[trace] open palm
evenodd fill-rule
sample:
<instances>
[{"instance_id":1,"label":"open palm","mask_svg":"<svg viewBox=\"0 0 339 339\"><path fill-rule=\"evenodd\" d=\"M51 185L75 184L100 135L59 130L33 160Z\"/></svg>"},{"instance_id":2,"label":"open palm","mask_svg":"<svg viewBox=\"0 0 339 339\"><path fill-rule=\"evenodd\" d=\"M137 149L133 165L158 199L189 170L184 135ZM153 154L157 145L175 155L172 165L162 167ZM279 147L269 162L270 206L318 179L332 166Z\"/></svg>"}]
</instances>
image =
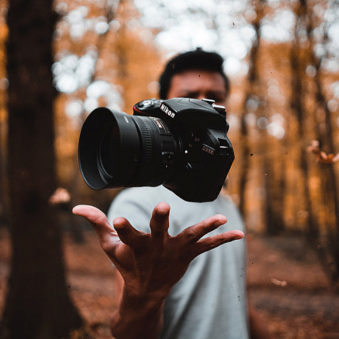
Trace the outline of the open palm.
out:
<instances>
[{"instance_id":1,"label":"open palm","mask_svg":"<svg viewBox=\"0 0 339 339\"><path fill-rule=\"evenodd\" d=\"M102 248L120 272L125 282L125 288L135 295L158 295L165 298L174 284L182 277L191 261L200 254L230 241L243 238L243 232L235 230L201 239L203 236L227 222L225 217L221 215L215 215L185 229L173 238L168 234L170 206L165 203L160 203L154 208L150 223L151 233L140 232L131 225L128 220L122 217L117 218L113 221L114 229L113 229L104 213L93 206L83 205L76 206L73 210L74 214L83 216L91 223L97 233Z\"/></svg>"}]
</instances>

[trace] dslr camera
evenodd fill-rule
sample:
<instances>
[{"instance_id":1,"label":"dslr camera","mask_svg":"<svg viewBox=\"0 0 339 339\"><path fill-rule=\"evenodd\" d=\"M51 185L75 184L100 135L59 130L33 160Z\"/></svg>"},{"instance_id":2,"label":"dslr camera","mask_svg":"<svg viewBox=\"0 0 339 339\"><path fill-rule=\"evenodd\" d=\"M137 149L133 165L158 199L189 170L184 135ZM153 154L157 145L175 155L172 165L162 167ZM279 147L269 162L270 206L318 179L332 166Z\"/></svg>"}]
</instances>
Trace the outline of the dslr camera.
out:
<instances>
[{"instance_id":1,"label":"dslr camera","mask_svg":"<svg viewBox=\"0 0 339 339\"><path fill-rule=\"evenodd\" d=\"M231 143L227 137L229 126L226 120L225 106L216 105L213 100L205 99L201 100L188 98L173 98L166 100L160 100L152 99L139 102L133 106L133 115L118 112L102 107L95 109L86 119L81 131L78 150L80 170L85 182L93 189L145 186L157 186L161 184L186 201L199 202L212 201L218 196L232 163L234 159L234 153Z\"/></svg>"}]
</instances>

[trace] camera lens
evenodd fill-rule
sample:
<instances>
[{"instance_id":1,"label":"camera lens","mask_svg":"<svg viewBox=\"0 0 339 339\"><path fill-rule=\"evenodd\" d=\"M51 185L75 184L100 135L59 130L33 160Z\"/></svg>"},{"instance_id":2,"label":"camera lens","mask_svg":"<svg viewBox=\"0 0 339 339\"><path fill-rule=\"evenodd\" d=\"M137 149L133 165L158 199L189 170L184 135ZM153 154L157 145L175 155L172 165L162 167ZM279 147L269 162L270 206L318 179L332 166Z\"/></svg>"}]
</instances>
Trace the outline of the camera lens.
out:
<instances>
[{"instance_id":1,"label":"camera lens","mask_svg":"<svg viewBox=\"0 0 339 339\"><path fill-rule=\"evenodd\" d=\"M79 164L82 175L86 183L93 189L99 189L111 187L146 186L153 186L160 185L171 177L175 170L175 160L179 153L178 144L165 123L161 119L143 116L133 116L103 108L98 108L92 112L86 120L81 131L79 143Z\"/></svg>"},{"instance_id":2,"label":"camera lens","mask_svg":"<svg viewBox=\"0 0 339 339\"><path fill-rule=\"evenodd\" d=\"M117 129L113 127L113 131L108 131L102 138L99 144L99 148L97 154L97 162L98 170L100 175L103 180L110 179L114 177L114 172L113 155L117 153L118 138L119 135Z\"/></svg>"}]
</instances>

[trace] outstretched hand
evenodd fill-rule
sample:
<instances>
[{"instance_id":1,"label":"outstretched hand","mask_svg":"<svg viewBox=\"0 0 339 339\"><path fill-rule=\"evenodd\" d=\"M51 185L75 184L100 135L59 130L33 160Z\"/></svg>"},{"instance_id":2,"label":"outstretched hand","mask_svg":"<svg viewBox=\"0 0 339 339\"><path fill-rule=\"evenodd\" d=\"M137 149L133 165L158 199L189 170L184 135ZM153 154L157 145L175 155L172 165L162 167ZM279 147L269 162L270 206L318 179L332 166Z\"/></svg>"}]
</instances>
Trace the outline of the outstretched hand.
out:
<instances>
[{"instance_id":1,"label":"outstretched hand","mask_svg":"<svg viewBox=\"0 0 339 339\"><path fill-rule=\"evenodd\" d=\"M128 220L122 217L117 218L113 221L114 229L113 229L104 213L93 206L81 205L74 207L73 213L84 217L91 223L97 234L102 248L120 272L125 282L124 290L130 295L152 297L161 299L166 297L172 287L184 274L190 262L198 255L228 242L244 237L244 232L234 230L201 239L203 236L227 222L226 218L222 215L215 215L185 229L180 233L173 237L168 234L170 206L165 203L159 203L154 209L150 222L151 234L145 233L137 230L130 224Z\"/></svg>"}]
</instances>

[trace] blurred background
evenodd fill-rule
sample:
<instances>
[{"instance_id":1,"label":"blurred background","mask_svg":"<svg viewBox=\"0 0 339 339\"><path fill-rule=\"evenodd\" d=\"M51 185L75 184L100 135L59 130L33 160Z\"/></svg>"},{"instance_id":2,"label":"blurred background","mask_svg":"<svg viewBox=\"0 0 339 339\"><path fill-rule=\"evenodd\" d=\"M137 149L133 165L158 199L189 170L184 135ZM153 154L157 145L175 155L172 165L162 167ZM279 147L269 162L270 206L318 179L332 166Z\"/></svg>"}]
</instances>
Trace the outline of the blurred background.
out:
<instances>
[{"instance_id":1,"label":"blurred background","mask_svg":"<svg viewBox=\"0 0 339 339\"><path fill-rule=\"evenodd\" d=\"M46 333L41 338L60 338L71 329L73 338L92 336L99 338L109 337L109 318L116 304L114 293L114 271L98 247L95 236L86 223L71 215L71 207L79 203L92 204L106 211L119 190L91 191L82 181L77 162L77 144L82 122L95 107L104 106L131 114L133 104L147 98L157 97L158 77L166 60L177 53L196 48L219 52L225 59L225 71L231 79L231 93L227 106L227 119L230 125L229 137L235 149L236 159L228 178L227 191L238 206L246 222L249 251L248 278L250 298L266 320L274 338L339 338L339 20L339 2L307 0L280 1L162 0L50 0L10 1L0 0L0 302L2 338L36 338L38 333Z\"/></svg>"}]
</instances>

